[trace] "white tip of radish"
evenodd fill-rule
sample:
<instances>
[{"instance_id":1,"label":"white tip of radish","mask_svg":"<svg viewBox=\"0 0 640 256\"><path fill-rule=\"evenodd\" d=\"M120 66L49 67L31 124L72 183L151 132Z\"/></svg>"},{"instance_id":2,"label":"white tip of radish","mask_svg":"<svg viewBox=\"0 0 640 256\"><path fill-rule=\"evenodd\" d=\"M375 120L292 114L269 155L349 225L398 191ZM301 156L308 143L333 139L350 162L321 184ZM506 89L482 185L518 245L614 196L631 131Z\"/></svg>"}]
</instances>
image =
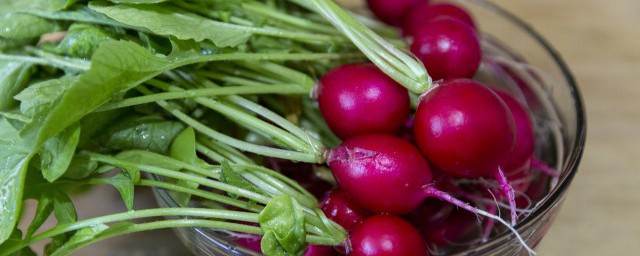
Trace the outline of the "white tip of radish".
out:
<instances>
[{"instance_id":1,"label":"white tip of radish","mask_svg":"<svg viewBox=\"0 0 640 256\"><path fill-rule=\"evenodd\" d=\"M477 214L490 218L499 222L508 228L516 237L520 243L527 251L529 255L537 255L537 253L530 247L528 245L521 236L516 229L507 222L501 218L497 216L487 212L483 210L477 209Z\"/></svg>"}]
</instances>

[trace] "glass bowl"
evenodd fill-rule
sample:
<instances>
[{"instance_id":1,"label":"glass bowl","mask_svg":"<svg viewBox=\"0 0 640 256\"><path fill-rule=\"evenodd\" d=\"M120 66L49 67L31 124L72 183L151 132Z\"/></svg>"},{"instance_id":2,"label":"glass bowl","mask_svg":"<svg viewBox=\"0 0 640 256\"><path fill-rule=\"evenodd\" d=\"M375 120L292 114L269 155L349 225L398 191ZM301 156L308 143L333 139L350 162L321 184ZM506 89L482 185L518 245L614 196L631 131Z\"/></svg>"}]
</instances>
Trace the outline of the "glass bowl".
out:
<instances>
[{"instance_id":1,"label":"glass bowl","mask_svg":"<svg viewBox=\"0 0 640 256\"><path fill-rule=\"evenodd\" d=\"M536 139L539 143L535 155L560 172L559 177L536 180L546 191L537 200L533 212L519 222L516 228L531 247L537 245L549 229L558 213L573 178L576 174L584 146L586 134L586 124L584 108L581 96L571 72L557 52L546 42L544 38L518 18L490 2L482 0L455 1L470 11L477 21L485 55L479 72L475 79L511 92L517 98L527 103L533 114L537 132ZM261 255L232 241L227 233L205 228L176 228L175 230L182 242L196 255ZM447 253L455 255L512 255L527 254L511 233L502 231L503 234L492 237L486 242L472 248L454 249ZM156 196L161 206L175 207L179 204L164 190L155 190Z\"/></svg>"}]
</instances>

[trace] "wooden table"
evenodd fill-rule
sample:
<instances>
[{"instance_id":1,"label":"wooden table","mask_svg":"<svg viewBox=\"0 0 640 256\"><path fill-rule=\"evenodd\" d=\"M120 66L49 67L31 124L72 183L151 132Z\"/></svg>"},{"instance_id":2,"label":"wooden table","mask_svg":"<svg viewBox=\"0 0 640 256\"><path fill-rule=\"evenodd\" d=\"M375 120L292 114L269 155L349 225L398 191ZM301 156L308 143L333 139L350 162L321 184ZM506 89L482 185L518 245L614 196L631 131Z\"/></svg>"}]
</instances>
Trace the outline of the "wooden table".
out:
<instances>
[{"instance_id":1,"label":"wooden table","mask_svg":"<svg viewBox=\"0 0 640 256\"><path fill-rule=\"evenodd\" d=\"M640 100L640 64L640 0L601 1L597 0L550 0L518 1L496 0L497 4L512 12L533 26L562 54L575 75L583 94L587 106L588 120L588 134L587 145L579 172L556 222L537 250L542 255L640 255L640 177L638 169L640 165ZM89 247L77 255L175 255L186 254L185 250L167 230L152 235L146 234L117 238ZM96 205L82 214L88 216L122 206L107 204L104 198L118 197L116 193L105 195L103 190L90 195L79 204ZM347 0L350 6L358 6L361 0Z\"/></svg>"}]
</instances>

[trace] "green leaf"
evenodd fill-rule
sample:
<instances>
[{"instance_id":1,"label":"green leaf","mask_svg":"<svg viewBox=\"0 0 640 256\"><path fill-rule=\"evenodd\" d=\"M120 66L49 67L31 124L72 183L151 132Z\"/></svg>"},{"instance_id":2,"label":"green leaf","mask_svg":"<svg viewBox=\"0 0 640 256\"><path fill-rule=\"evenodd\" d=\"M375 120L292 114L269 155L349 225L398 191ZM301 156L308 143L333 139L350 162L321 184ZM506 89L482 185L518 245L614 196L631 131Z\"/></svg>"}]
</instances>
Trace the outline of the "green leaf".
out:
<instances>
[{"instance_id":1,"label":"green leaf","mask_svg":"<svg viewBox=\"0 0 640 256\"><path fill-rule=\"evenodd\" d=\"M133 162L144 165L160 166L163 168L176 171L181 169L183 167L177 163L176 163L174 159L153 152L137 150L131 150L118 153L115 157L121 159Z\"/></svg>"},{"instance_id":2,"label":"green leaf","mask_svg":"<svg viewBox=\"0 0 640 256\"><path fill-rule=\"evenodd\" d=\"M171 146L169 155L173 158L177 160L192 164L197 164L199 159L196 154L196 140L194 128L188 127L181 132L174 140ZM191 195L186 193L172 193L172 195L179 205L183 206L187 206L190 199ZM181 180L177 180L177 184L181 186L192 188L196 188L200 185L198 183ZM187 172L193 175L202 177L204 176L191 172Z\"/></svg>"},{"instance_id":3,"label":"green leaf","mask_svg":"<svg viewBox=\"0 0 640 256\"><path fill-rule=\"evenodd\" d=\"M145 28L156 34L160 35L173 36L181 40L187 40L192 39L198 42L205 40L209 40L219 47L234 47L247 42L252 35L252 31L244 27L212 20L198 16L164 4L152 5L115 5L109 6L102 2L91 2L89 5L90 8L124 24L132 26Z\"/></svg>"},{"instance_id":4,"label":"green leaf","mask_svg":"<svg viewBox=\"0 0 640 256\"><path fill-rule=\"evenodd\" d=\"M67 170L71 163L74 156L80 135L80 125L76 125L70 127L61 133L45 142L42 149L39 153L41 161L41 167L44 178L50 182L53 182L63 175Z\"/></svg>"},{"instance_id":5,"label":"green leaf","mask_svg":"<svg viewBox=\"0 0 640 256\"><path fill-rule=\"evenodd\" d=\"M152 4L166 2L169 0L108 0L111 2L118 4Z\"/></svg>"},{"instance_id":6,"label":"green leaf","mask_svg":"<svg viewBox=\"0 0 640 256\"><path fill-rule=\"evenodd\" d=\"M0 111L6 111L17 105L17 102L13 100L13 96L21 90L27 83L32 73L31 64L10 61L0 60Z\"/></svg>"},{"instance_id":7,"label":"green leaf","mask_svg":"<svg viewBox=\"0 0 640 256\"><path fill-rule=\"evenodd\" d=\"M53 201L49 193L41 193L41 194L38 200L38 203L33 220L32 221L27 230L26 237L31 237L41 226L51 214L53 211Z\"/></svg>"},{"instance_id":8,"label":"green leaf","mask_svg":"<svg viewBox=\"0 0 640 256\"><path fill-rule=\"evenodd\" d=\"M72 10L66 11L52 11L55 6L53 8L40 6L36 6L29 8L21 8L20 12L29 14L48 19L56 20L69 21L81 22L104 25L115 27L123 27L123 25L111 19L100 13L94 11L85 6L81 6ZM25 2L32 2L30 1L22 1Z\"/></svg>"},{"instance_id":9,"label":"green leaf","mask_svg":"<svg viewBox=\"0 0 640 256\"><path fill-rule=\"evenodd\" d=\"M272 231L266 231L261 240L261 251L264 255L275 256L289 256L292 254L287 253L283 247L280 244L274 232Z\"/></svg>"},{"instance_id":10,"label":"green leaf","mask_svg":"<svg viewBox=\"0 0 640 256\"><path fill-rule=\"evenodd\" d=\"M159 153L167 153L176 137L184 128L184 124L174 121L168 121L156 116L137 116L133 115L121 119L114 125L104 131L103 135L97 138L104 147L115 150L127 150L136 149L147 150Z\"/></svg>"},{"instance_id":11,"label":"green leaf","mask_svg":"<svg viewBox=\"0 0 640 256\"><path fill-rule=\"evenodd\" d=\"M66 243L49 255L52 256L56 256L69 255L74 251L83 246L89 243L93 240L102 232L108 229L110 227L103 224L99 224L77 230L75 233Z\"/></svg>"},{"instance_id":12,"label":"green leaf","mask_svg":"<svg viewBox=\"0 0 640 256\"><path fill-rule=\"evenodd\" d=\"M21 139L17 131L6 119L0 117L0 214L0 244L6 240L12 233L19 217L22 205L22 198L25 178L28 164L32 156L29 152L27 147Z\"/></svg>"},{"instance_id":13,"label":"green leaf","mask_svg":"<svg viewBox=\"0 0 640 256\"><path fill-rule=\"evenodd\" d=\"M0 37L10 39L18 40L36 38L40 37L43 34L50 32L55 31L57 27L55 23L40 17L28 14L13 12L0 15Z\"/></svg>"},{"instance_id":14,"label":"green leaf","mask_svg":"<svg viewBox=\"0 0 640 256\"><path fill-rule=\"evenodd\" d=\"M34 117L44 117L50 110L52 104L63 95L66 90L78 79L74 76L64 76L60 78L46 80L32 85L26 88L14 97L15 99L20 101L20 111L27 116Z\"/></svg>"},{"instance_id":15,"label":"green leaf","mask_svg":"<svg viewBox=\"0 0 640 256\"><path fill-rule=\"evenodd\" d=\"M34 125L30 128L37 131L25 131L26 137L34 141L34 145L38 146L43 142L77 121L101 105L111 100L114 95L122 93L163 72L176 67L178 59L174 58L153 56L145 49L132 42L108 41L102 43L92 58L91 68L85 73L80 75L78 79L65 93L58 104L52 108L47 117L43 119L41 125Z\"/></svg>"},{"instance_id":16,"label":"green leaf","mask_svg":"<svg viewBox=\"0 0 640 256\"><path fill-rule=\"evenodd\" d=\"M23 242L22 237L22 233L20 229L15 229L4 243L0 243L0 252L4 252L7 249L22 242ZM29 246L25 247L20 250L8 255L9 256L35 256L37 255Z\"/></svg>"},{"instance_id":17,"label":"green leaf","mask_svg":"<svg viewBox=\"0 0 640 256\"><path fill-rule=\"evenodd\" d=\"M120 36L114 32L97 26L79 23L75 23L70 26L64 38L57 46L54 51L60 54L83 58L90 58L98 47L101 42L112 40L117 40Z\"/></svg>"},{"instance_id":18,"label":"green leaf","mask_svg":"<svg viewBox=\"0 0 640 256\"><path fill-rule=\"evenodd\" d=\"M76 222L77 220L77 213L73 204L73 203L67 194L59 190L54 190L50 192L53 198L54 210L54 215L58 221L58 225Z\"/></svg>"},{"instance_id":19,"label":"green leaf","mask_svg":"<svg viewBox=\"0 0 640 256\"><path fill-rule=\"evenodd\" d=\"M70 164L67 170L63 176L70 179L78 180L86 178L90 176L95 173L99 165L97 162L91 160L89 156L85 154L78 154L74 155Z\"/></svg>"},{"instance_id":20,"label":"green leaf","mask_svg":"<svg viewBox=\"0 0 640 256\"><path fill-rule=\"evenodd\" d=\"M80 0L51 0L51 3L50 8L57 11L66 9L70 7L74 4Z\"/></svg>"},{"instance_id":21,"label":"green leaf","mask_svg":"<svg viewBox=\"0 0 640 256\"><path fill-rule=\"evenodd\" d=\"M302 208L295 199L288 195L282 195L277 197L272 198L259 215L259 220L260 226L265 235L274 237L267 237L267 241L263 241L261 245L263 252L270 251L281 251L273 248L279 247L273 242L277 242L284 252L291 254L297 254L306 248L305 214Z\"/></svg>"},{"instance_id":22,"label":"green leaf","mask_svg":"<svg viewBox=\"0 0 640 256\"><path fill-rule=\"evenodd\" d=\"M196 154L196 141L195 132L192 127L188 127L175 137L169 151L171 157L184 162L194 164L198 158Z\"/></svg>"},{"instance_id":23,"label":"green leaf","mask_svg":"<svg viewBox=\"0 0 640 256\"><path fill-rule=\"evenodd\" d=\"M119 172L119 173L107 179L106 178L106 182L116 188L120 194L128 210L133 210L134 192L134 184L132 178L123 172Z\"/></svg>"},{"instance_id":24,"label":"green leaf","mask_svg":"<svg viewBox=\"0 0 640 256\"><path fill-rule=\"evenodd\" d=\"M240 175L237 171L233 169L227 161L223 161L221 164L221 168L220 181L227 184L240 188L254 192L259 192L252 184ZM233 194L228 195L238 198L238 196Z\"/></svg>"}]
</instances>

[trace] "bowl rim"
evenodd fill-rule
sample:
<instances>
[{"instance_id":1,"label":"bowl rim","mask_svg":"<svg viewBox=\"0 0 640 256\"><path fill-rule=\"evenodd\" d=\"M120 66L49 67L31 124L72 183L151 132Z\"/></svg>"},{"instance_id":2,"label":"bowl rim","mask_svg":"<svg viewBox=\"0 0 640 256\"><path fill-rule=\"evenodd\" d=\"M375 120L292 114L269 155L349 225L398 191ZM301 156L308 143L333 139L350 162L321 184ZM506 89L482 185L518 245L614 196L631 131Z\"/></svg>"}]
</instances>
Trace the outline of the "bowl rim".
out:
<instances>
[{"instance_id":1,"label":"bowl rim","mask_svg":"<svg viewBox=\"0 0 640 256\"><path fill-rule=\"evenodd\" d=\"M530 25L510 12L488 0L464 0L464 2L478 5L501 16L513 24L532 37L549 55L560 70L568 85L575 109L576 119L576 128L575 141L572 146L572 150L565 162L561 176L557 185L552 188L550 192L538 207L534 214L529 215L516 225L515 228L520 233L535 223L536 220L552 209L556 202L562 199L578 171L579 164L583 154L586 140L586 133L587 127L584 102L576 81L571 71L558 51L538 32ZM476 247L457 253L462 255L470 253L480 253L487 252L506 243L513 235L509 232L503 232L503 233Z\"/></svg>"}]
</instances>

